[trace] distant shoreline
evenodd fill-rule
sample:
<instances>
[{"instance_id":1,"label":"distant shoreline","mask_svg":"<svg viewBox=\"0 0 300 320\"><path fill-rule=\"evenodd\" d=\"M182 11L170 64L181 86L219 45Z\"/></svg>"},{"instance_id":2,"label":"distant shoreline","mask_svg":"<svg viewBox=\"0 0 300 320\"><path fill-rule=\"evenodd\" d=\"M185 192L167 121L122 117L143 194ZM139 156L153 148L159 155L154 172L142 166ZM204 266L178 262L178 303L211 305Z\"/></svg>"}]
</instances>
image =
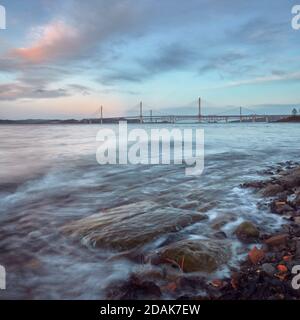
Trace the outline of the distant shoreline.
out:
<instances>
[{"instance_id":1,"label":"distant shoreline","mask_svg":"<svg viewBox=\"0 0 300 320\"><path fill-rule=\"evenodd\" d=\"M55 119L51 120L41 119L37 119L15 120L0 120L0 125L57 125L59 124L64 125L69 124L73 125L74 124L101 124L101 121L100 119L86 119L78 120L74 119L60 120ZM287 118L275 121L272 123L300 123L300 115L296 116L287 116ZM103 119L102 124L118 124L120 120L121 121L126 121L126 118L119 117L121 118L107 119ZM138 124L141 121L135 120L127 120L128 123ZM164 124L167 122L153 122L156 124ZM229 123L236 123L240 121L233 121ZM242 121L243 123L247 122L253 122L251 121ZM261 123L261 120L256 122Z\"/></svg>"}]
</instances>

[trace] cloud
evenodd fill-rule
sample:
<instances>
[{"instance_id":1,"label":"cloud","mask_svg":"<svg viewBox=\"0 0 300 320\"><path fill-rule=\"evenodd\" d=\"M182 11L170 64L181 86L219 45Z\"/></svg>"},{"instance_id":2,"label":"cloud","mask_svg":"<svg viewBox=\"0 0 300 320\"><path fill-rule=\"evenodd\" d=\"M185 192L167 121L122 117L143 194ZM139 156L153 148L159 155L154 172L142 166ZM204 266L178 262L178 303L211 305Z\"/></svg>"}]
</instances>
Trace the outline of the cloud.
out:
<instances>
[{"instance_id":1,"label":"cloud","mask_svg":"<svg viewBox=\"0 0 300 320\"><path fill-rule=\"evenodd\" d=\"M122 82L130 82L139 83L155 76L163 73L182 70L193 64L193 60L196 56L196 53L190 48L183 47L182 45L173 43L173 44L162 46L158 49L154 51L153 55L149 55L142 58L135 59L135 65L130 68L114 70L110 71L102 76L99 81L107 85Z\"/></svg>"},{"instance_id":2,"label":"cloud","mask_svg":"<svg viewBox=\"0 0 300 320\"><path fill-rule=\"evenodd\" d=\"M205 58L205 63L201 65L199 69L199 73L201 74L212 71L226 72L230 73L234 73L238 71L237 68L240 69L240 64L237 64L240 62L246 60L247 56L248 55L243 53L237 52L230 52L224 53L222 52L217 55L210 56Z\"/></svg>"},{"instance_id":3,"label":"cloud","mask_svg":"<svg viewBox=\"0 0 300 320\"><path fill-rule=\"evenodd\" d=\"M266 83L272 82L289 81L300 81L300 72L295 72L289 73L281 72L276 74L272 73L271 75L263 76L258 77L250 79L246 79L235 81L228 82L228 83L224 85L221 85L217 88L225 88L236 87L246 85L252 85Z\"/></svg>"},{"instance_id":4,"label":"cloud","mask_svg":"<svg viewBox=\"0 0 300 320\"><path fill-rule=\"evenodd\" d=\"M42 88L34 88L30 86L27 86L21 83L10 83L8 84L1 84L0 87L0 100L8 101L9 100L23 99L28 98L35 99L40 98L44 99L51 98L55 98L68 96L68 92L65 90L60 88L51 90Z\"/></svg>"},{"instance_id":5,"label":"cloud","mask_svg":"<svg viewBox=\"0 0 300 320\"><path fill-rule=\"evenodd\" d=\"M91 0L87 1L75 0L65 0L47 8L47 16L32 21L31 28L25 31L25 38L13 39L20 44L0 56L0 70L10 74L8 83L0 85L8 91L0 90L0 99L42 98L47 97L51 98L77 94L88 95L95 92L137 92L135 86L139 85L139 91L143 84L147 85L147 81L168 73L185 71L190 74L189 81L205 81L207 77L217 72L231 86L251 84L252 82L277 81L276 77L287 79L285 74L276 74L272 59L264 64L256 62L262 58L274 57L279 48L284 53L283 46L290 36L285 30L291 26L285 22L282 13L284 5L278 2L273 4L274 14L269 14L270 1L210 0L199 0L181 1L165 0L155 4L152 0ZM89 86L91 80L101 88L93 90ZM268 74L273 71L270 76L256 76L262 74ZM124 89L124 84L129 86Z\"/></svg>"},{"instance_id":6,"label":"cloud","mask_svg":"<svg viewBox=\"0 0 300 320\"><path fill-rule=\"evenodd\" d=\"M35 28L31 31L35 39L35 41L27 47L13 49L11 53L11 57L15 57L30 63L35 64L39 64L43 62L47 62L55 60L61 58L65 58L73 52L73 50L77 50L80 44L78 43L79 37L76 30L62 21L54 21L44 26Z\"/></svg>"}]
</instances>

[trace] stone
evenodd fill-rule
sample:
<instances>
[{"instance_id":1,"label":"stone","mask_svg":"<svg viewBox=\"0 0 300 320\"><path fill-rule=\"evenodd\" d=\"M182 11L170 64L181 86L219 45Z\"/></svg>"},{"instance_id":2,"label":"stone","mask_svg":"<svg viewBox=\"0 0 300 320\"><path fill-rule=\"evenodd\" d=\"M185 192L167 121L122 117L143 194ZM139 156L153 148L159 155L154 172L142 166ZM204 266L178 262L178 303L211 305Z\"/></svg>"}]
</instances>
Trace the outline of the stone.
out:
<instances>
[{"instance_id":1,"label":"stone","mask_svg":"<svg viewBox=\"0 0 300 320\"><path fill-rule=\"evenodd\" d=\"M223 241L203 240L183 240L160 249L159 254L162 263L166 263L174 261L181 266L184 272L205 272L210 273L218 269L222 265L226 263L231 257L231 253L230 246Z\"/></svg>"},{"instance_id":2,"label":"stone","mask_svg":"<svg viewBox=\"0 0 300 320\"><path fill-rule=\"evenodd\" d=\"M291 213L295 212L294 211L294 209L284 201L275 201L271 203L271 209L272 213L276 213L281 215Z\"/></svg>"},{"instance_id":3,"label":"stone","mask_svg":"<svg viewBox=\"0 0 300 320\"><path fill-rule=\"evenodd\" d=\"M288 236L287 234L283 234L279 235L273 236L265 240L265 243L270 246L278 246L286 244L286 243Z\"/></svg>"},{"instance_id":4,"label":"stone","mask_svg":"<svg viewBox=\"0 0 300 320\"><path fill-rule=\"evenodd\" d=\"M252 222L246 221L245 221L238 226L234 233L235 233L239 240L246 242L250 242L258 238L260 233L258 229Z\"/></svg>"},{"instance_id":5,"label":"stone","mask_svg":"<svg viewBox=\"0 0 300 320\"><path fill-rule=\"evenodd\" d=\"M195 210L197 209L199 205L198 201L192 201L184 203L179 206L180 209Z\"/></svg>"},{"instance_id":6,"label":"stone","mask_svg":"<svg viewBox=\"0 0 300 320\"><path fill-rule=\"evenodd\" d=\"M219 230L227 224L233 221L235 219L232 217L228 216L221 216L214 219L211 223L212 223L211 225L212 229L217 230Z\"/></svg>"},{"instance_id":7,"label":"stone","mask_svg":"<svg viewBox=\"0 0 300 320\"><path fill-rule=\"evenodd\" d=\"M270 184L262 190L262 195L265 197L272 197L277 195L278 194L283 192L284 190L284 189L281 185L277 184Z\"/></svg>"},{"instance_id":8,"label":"stone","mask_svg":"<svg viewBox=\"0 0 300 320\"><path fill-rule=\"evenodd\" d=\"M297 207L300 207L300 194L297 194L295 199L294 202Z\"/></svg>"},{"instance_id":9,"label":"stone","mask_svg":"<svg viewBox=\"0 0 300 320\"><path fill-rule=\"evenodd\" d=\"M217 232L214 234L214 236L215 238L220 239L226 239L227 237L226 233L221 231Z\"/></svg>"},{"instance_id":10,"label":"stone","mask_svg":"<svg viewBox=\"0 0 300 320\"><path fill-rule=\"evenodd\" d=\"M86 243L95 247L110 248L118 250L128 250L142 246L154 240L160 236L170 233L178 231L192 224L207 218L205 215L195 212L170 207L166 208L159 208L155 202L143 201L141 202L122 206L110 209L72 223L64 227L63 231L73 237L81 238Z\"/></svg>"},{"instance_id":11,"label":"stone","mask_svg":"<svg viewBox=\"0 0 300 320\"><path fill-rule=\"evenodd\" d=\"M294 223L298 225L300 225L300 216L295 217L292 219L294 219Z\"/></svg>"},{"instance_id":12,"label":"stone","mask_svg":"<svg viewBox=\"0 0 300 320\"><path fill-rule=\"evenodd\" d=\"M265 256L265 254L263 250L261 249L257 249L259 248L255 247L249 252L248 256L250 260L254 265L259 263Z\"/></svg>"},{"instance_id":13,"label":"stone","mask_svg":"<svg viewBox=\"0 0 300 320\"><path fill-rule=\"evenodd\" d=\"M276 269L275 268L272 264L268 263L264 263L262 266L262 271L266 274L272 277L276 273Z\"/></svg>"},{"instance_id":14,"label":"stone","mask_svg":"<svg viewBox=\"0 0 300 320\"><path fill-rule=\"evenodd\" d=\"M115 283L106 289L107 293L107 299L112 300L130 300L151 299L156 299L160 298L161 294L162 294L160 289L154 282L150 281L146 281L137 277L136 275L131 275L131 277L126 281L119 283Z\"/></svg>"},{"instance_id":15,"label":"stone","mask_svg":"<svg viewBox=\"0 0 300 320\"><path fill-rule=\"evenodd\" d=\"M284 189L292 191L294 189L300 187L300 168L296 168L296 169L289 170L284 173L284 175L283 175L277 179L278 182Z\"/></svg>"}]
</instances>

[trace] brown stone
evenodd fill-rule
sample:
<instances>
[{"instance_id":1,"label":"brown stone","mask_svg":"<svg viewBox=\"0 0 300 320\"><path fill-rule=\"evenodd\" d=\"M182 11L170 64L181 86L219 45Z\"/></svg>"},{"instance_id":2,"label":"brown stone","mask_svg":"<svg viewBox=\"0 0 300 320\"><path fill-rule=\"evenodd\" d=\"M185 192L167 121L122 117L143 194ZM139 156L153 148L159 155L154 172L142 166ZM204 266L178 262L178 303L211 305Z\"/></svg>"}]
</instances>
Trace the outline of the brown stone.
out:
<instances>
[{"instance_id":1,"label":"brown stone","mask_svg":"<svg viewBox=\"0 0 300 320\"><path fill-rule=\"evenodd\" d=\"M300 224L300 216L296 216L298 217L294 217L294 223L298 224L299 226Z\"/></svg>"},{"instance_id":2,"label":"brown stone","mask_svg":"<svg viewBox=\"0 0 300 320\"><path fill-rule=\"evenodd\" d=\"M287 240L288 236L287 234L280 234L282 235L277 235L270 238L266 240L265 241L266 244L270 246L277 246L285 244Z\"/></svg>"},{"instance_id":3,"label":"brown stone","mask_svg":"<svg viewBox=\"0 0 300 320\"><path fill-rule=\"evenodd\" d=\"M263 250L259 249L255 246L249 253L248 255L250 260L252 263L253 264L258 264L265 256L265 254Z\"/></svg>"},{"instance_id":4,"label":"brown stone","mask_svg":"<svg viewBox=\"0 0 300 320\"><path fill-rule=\"evenodd\" d=\"M97 247L110 248L118 250L128 250L142 246L163 235L180 230L192 224L201 221L207 217L202 214L187 210L167 207L168 208L159 208L157 204L149 201L143 201L136 203L122 206L110 209L72 223L64 227L63 231L72 236L80 239L84 239L84 242Z\"/></svg>"},{"instance_id":5,"label":"brown stone","mask_svg":"<svg viewBox=\"0 0 300 320\"><path fill-rule=\"evenodd\" d=\"M249 242L258 238L260 233L258 229L252 222L246 221L239 225L235 231L235 233L240 241Z\"/></svg>"},{"instance_id":6,"label":"brown stone","mask_svg":"<svg viewBox=\"0 0 300 320\"><path fill-rule=\"evenodd\" d=\"M262 192L263 196L267 197L271 197L275 196L280 193L284 191L284 188L278 184L270 184L262 190Z\"/></svg>"},{"instance_id":7,"label":"brown stone","mask_svg":"<svg viewBox=\"0 0 300 320\"><path fill-rule=\"evenodd\" d=\"M185 272L206 272L210 273L216 270L223 264L227 262L231 258L231 253L230 246L223 241L201 240L183 240L178 242L174 243L160 249L159 255L162 262L170 263L173 262L177 264Z\"/></svg>"}]
</instances>

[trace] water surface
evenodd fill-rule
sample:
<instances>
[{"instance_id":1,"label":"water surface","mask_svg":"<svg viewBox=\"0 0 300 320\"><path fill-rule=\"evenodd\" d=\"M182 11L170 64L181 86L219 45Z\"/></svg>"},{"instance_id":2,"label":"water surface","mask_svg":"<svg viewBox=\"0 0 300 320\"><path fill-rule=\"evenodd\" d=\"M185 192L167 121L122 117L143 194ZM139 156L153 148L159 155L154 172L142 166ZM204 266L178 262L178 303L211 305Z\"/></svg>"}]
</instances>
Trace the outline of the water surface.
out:
<instances>
[{"instance_id":1,"label":"water surface","mask_svg":"<svg viewBox=\"0 0 300 320\"><path fill-rule=\"evenodd\" d=\"M100 127L96 125L13 125L0 127L0 262L7 269L7 291L0 291L0 298L27 299L97 299L105 297L105 287L117 279L124 279L133 271L141 267L133 262L122 258L108 259L119 253L106 249L96 249L73 240L61 232L61 228L72 221L97 213L102 210L142 201L154 201L164 208L179 208L185 204L191 203L190 210L201 211L208 215L209 219L180 231L187 237L212 239L215 232L211 227L211 223L218 217L230 217L231 221L221 229L227 233L232 246L233 257L227 266L221 266L216 275L207 275L208 278L228 273L229 267L238 263L245 253L247 249L238 242L232 232L241 221L250 219L267 231L278 227L281 222L279 218L257 207L258 196L238 186L243 182L261 177L264 169L282 161L299 160L299 146L300 126L296 124L229 123L223 124L178 125L174 127L200 127L205 129L205 171L202 176L190 177L185 176L184 166L151 166L147 165L101 166L96 162L96 151L98 144L95 138ZM163 236L149 244L152 248L158 247L163 240ZM170 129L175 125L163 125ZM143 125L148 129L155 126Z\"/></svg>"}]
</instances>

